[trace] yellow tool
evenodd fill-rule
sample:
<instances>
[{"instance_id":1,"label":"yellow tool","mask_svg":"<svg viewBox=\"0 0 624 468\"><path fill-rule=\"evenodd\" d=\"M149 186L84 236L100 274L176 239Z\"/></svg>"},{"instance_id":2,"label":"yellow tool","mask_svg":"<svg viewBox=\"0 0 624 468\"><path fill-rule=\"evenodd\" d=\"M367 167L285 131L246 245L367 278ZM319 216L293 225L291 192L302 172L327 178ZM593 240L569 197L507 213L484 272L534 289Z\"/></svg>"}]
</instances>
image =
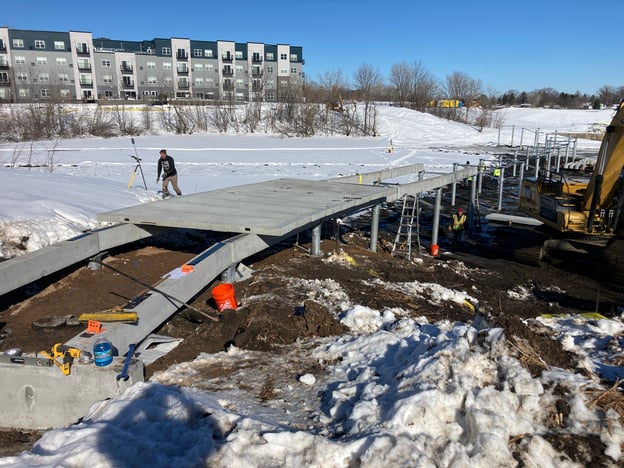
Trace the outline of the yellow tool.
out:
<instances>
[{"instance_id":1,"label":"yellow tool","mask_svg":"<svg viewBox=\"0 0 624 468\"><path fill-rule=\"evenodd\" d=\"M74 360L80 357L81 352L79 349L67 346L57 342L52 348L51 352L41 351L40 354L50 359L60 368L64 375L70 375L71 371L71 366ZM57 358L62 358L62 363L57 360Z\"/></svg>"},{"instance_id":2,"label":"yellow tool","mask_svg":"<svg viewBox=\"0 0 624 468\"><path fill-rule=\"evenodd\" d=\"M127 312L120 308L113 308L101 312L91 313L84 313L79 316L78 320L82 322L87 322L90 320L95 320L101 322L138 322L138 316L136 312Z\"/></svg>"}]
</instances>

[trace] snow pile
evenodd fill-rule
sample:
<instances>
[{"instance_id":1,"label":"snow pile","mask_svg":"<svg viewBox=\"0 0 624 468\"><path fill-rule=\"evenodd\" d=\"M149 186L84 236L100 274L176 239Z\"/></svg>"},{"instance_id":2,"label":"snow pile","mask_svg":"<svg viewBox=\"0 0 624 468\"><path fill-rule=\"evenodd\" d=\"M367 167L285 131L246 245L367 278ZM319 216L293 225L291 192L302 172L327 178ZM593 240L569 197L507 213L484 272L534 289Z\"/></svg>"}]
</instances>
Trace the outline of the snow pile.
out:
<instances>
[{"instance_id":1,"label":"snow pile","mask_svg":"<svg viewBox=\"0 0 624 468\"><path fill-rule=\"evenodd\" d=\"M566 459L539 435L559 423L571 434L596 434L608 447L608 455L618 461L624 432L615 414L604 415L588 408L581 389L589 384L585 379L559 371L545 372L541 378L533 379L517 359L509 355L501 329L478 329L468 324L441 322L434 325L356 306L345 312L343 323L356 326L351 334L313 346L295 345L279 361L263 353L233 349L213 356L204 355L154 376L151 383L135 384L120 397L94 405L82 422L70 428L47 432L31 452L0 460L0 466L62 465L67 466L132 466L138 462L154 466L369 466L515 466L514 443L524 448L516 453L528 466L556 466ZM273 399L262 400L248 392L250 380L261 378L254 366L263 367L262 377L277 380ZM324 369L279 381L284 363L292 357L302 369L313 360ZM237 368L225 383L217 378L219 366ZM572 410L564 417L558 414L562 397ZM178 385L201 381L192 389ZM554 394L556 389L566 388L565 396Z\"/></svg>"}]
</instances>

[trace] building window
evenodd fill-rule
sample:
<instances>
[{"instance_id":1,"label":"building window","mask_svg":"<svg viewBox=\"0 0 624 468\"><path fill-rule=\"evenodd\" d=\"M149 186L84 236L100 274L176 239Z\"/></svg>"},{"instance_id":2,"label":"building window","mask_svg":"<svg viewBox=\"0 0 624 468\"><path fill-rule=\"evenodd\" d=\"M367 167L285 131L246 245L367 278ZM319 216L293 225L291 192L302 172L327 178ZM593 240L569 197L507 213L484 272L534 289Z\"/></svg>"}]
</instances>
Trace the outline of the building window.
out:
<instances>
[{"instance_id":1,"label":"building window","mask_svg":"<svg viewBox=\"0 0 624 468\"><path fill-rule=\"evenodd\" d=\"M46 65L47 63L47 58L45 57L37 57L36 61L37 65Z\"/></svg>"},{"instance_id":2,"label":"building window","mask_svg":"<svg viewBox=\"0 0 624 468\"><path fill-rule=\"evenodd\" d=\"M266 94L266 99L269 101L273 101L274 99L274 94L270 92Z\"/></svg>"},{"instance_id":3,"label":"building window","mask_svg":"<svg viewBox=\"0 0 624 468\"><path fill-rule=\"evenodd\" d=\"M54 41L54 46L55 50L64 50L65 48L65 46L64 41Z\"/></svg>"},{"instance_id":4,"label":"building window","mask_svg":"<svg viewBox=\"0 0 624 468\"><path fill-rule=\"evenodd\" d=\"M172 77L165 77L164 80L165 85L170 86L172 85Z\"/></svg>"},{"instance_id":5,"label":"building window","mask_svg":"<svg viewBox=\"0 0 624 468\"><path fill-rule=\"evenodd\" d=\"M271 66L267 66L266 70L268 74L272 74L273 72L273 67Z\"/></svg>"},{"instance_id":6,"label":"building window","mask_svg":"<svg viewBox=\"0 0 624 468\"><path fill-rule=\"evenodd\" d=\"M82 70L89 70L91 69L91 65L90 64L89 59L78 59L78 68Z\"/></svg>"},{"instance_id":7,"label":"building window","mask_svg":"<svg viewBox=\"0 0 624 468\"><path fill-rule=\"evenodd\" d=\"M93 83L92 76L87 74L81 74L79 79L81 85L92 85Z\"/></svg>"},{"instance_id":8,"label":"building window","mask_svg":"<svg viewBox=\"0 0 624 468\"><path fill-rule=\"evenodd\" d=\"M20 88L18 91L19 96L22 97L29 97L30 95L30 90L26 88Z\"/></svg>"},{"instance_id":9,"label":"building window","mask_svg":"<svg viewBox=\"0 0 624 468\"><path fill-rule=\"evenodd\" d=\"M243 59L243 53L244 52L236 50L238 51L235 51L235 58L238 59Z\"/></svg>"},{"instance_id":10,"label":"building window","mask_svg":"<svg viewBox=\"0 0 624 468\"><path fill-rule=\"evenodd\" d=\"M209 72L212 71L213 71L214 68L212 64L206 64L205 69L205 70Z\"/></svg>"},{"instance_id":11,"label":"building window","mask_svg":"<svg viewBox=\"0 0 624 468\"><path fill-rule=\"evenodd\" d=\"M15 63L18 64L24 64L26 63L25 58L25 56L15 56Z\"/></svg>"},{"instance_id":12,"label":"building window","mask_svg":"<svg viewBox=\"0 0 624 468\"><path fill-rule=\"evenodd\" d=\"M65 66L67 65L67 61L66 58L62 57L57 57L56 60L56 65L59 66Z\"/></svg>"},{"instance_id":13,"label":"building window","mask_svg":"<svg viewBox=\"0 0 624 468\"><path fill-rule=\"evenodd\" d=\"M24 48L24 43L23 39L13 39L13 47L16 48Z\"/></svg>"},{"instance_id":14,"label":"building window","mask_svg":"<svg viewBox=\"0 0 624 468\"><path fill-rule=\"evenodd\" d=\"M172 64L169 62L165 62L161 65L163 65L163 70L171 70L172 68Z\"/></svg>"},{"instance_id":15,"label":"building window","mask_svg":"<svg viewBox=\"0 0 624 468\"><path fill-rule=\"evenodd\" d=\"M16 75L16 79L19 81L28 81L28 74L25 72L18 72Z\"/></svg>"},{"instance_id":16,"label":"building window","mask_svg":"<svg viewBox=\"0 0 624 468\"><path fill-rule=\"evenodd\" d=\"M147 69L155 69L156 67L156 62L150 61L149 63L148 61L146 65Z\"/></svg>"},{"instance_id":17,"label":"building window","mask_svg":"<svg viewBox=\"0 0 624 468\"><path fill-rule=\"evenodd\" d=\"M111 60L105 59L101 61L101 63L102 67L106 68L110 68L112 65L112 64Z\"/></svg>"},{"instance_id":18,"label":"building window","mask_svg":"<svg viewBox=\"0 0 624 468\"><path fill-rule=\"evenodd\" d=\"M34 43L34 47L37 49L45 49L45 41L41 40L35 40Z\"/></svg>"},{"instance_id":19,"label":"building window","mask_svg":"<svg viewBox=\"0 0 624 468\"><path fill-rule=\"evenodd\" d=\"M171 55L171 48L167 47L162 47L162 55L168 56Z\"/></svg>"},{"instance_id":20,"label":"building window","mask_svg":"<svg viewBox=\"0 0 624 468\"><path fill-rule=\"evenodd\" d=\"M105 98L112 98L113 96L113 94L111 90L105 90L104 93Z\"/></svg>"},{"instance_id":21,"label":"building window","mask_svg":"<svg viewBox=\"0 0 624 468\"><path fill-rule=\"evenodd\" d=\"M266 82L266 86L272 88L276 87L275 86L275 84L274 80L267 80Z\"/></svg>"},{"instance_id":22,"label":"building window","mask_svg":"<svg viewBox=\"0 0 624 468\"><path fill-rule=\"evenodd\" d=\"M201 64L195 64L194 66L194 70L197 71L202 71L203 69L203 65Z\"/></svg>"},{"instance_id":23,"label":"building window","mask_svg":"<svg viewBox=\"0 0 624 468\"><path fill-rule=\"evenodd\" d=\"M157 80L156 77L152 76L149 76L147 79L148 86L149 85L155 85L157 84Z\"/></svg>"},{"instance_id":24,"label":"building window","mask_svg":"<svg viewBox=\"0 0 624 468\"><path fill-rule=\"evenodd\" d=\"M244 101L244 94L239 92L240 93L236 93L236 100L239 101Z\"/></svg>"},{"instance_id":25,"label":"building window","mask_svg":"<svg viewBox=\"0 0 624 468\"><path fill-rule=\"evenodd\" d=\"M297 72L297 68L293 67L290 70L291 74L296 74Z\"/></svg>"},{"instance_id":26,"label":"building window","mask_svg":"<svg viewBox=\"0 0 624 468\"><path fill-rule=\"evenodd\" d=\"M272 52L267 52L266 55L266 59L269 60L274 60L274 53Z\"/></svg>"},{"instance_id":27,"label":"building window","mask_svg":"<svg viewBox=\"0 0 624 468\"><path fill-rule=\"evenodd\" d=\"M202 49L194 49L193 52L193 56L197 57L201 57L203 52Z\"/></svg>"},{"instance_id":28,"label":"building window","mask_svg":"<svg viewBox=\"0 0 624 468\"><path fill-rule=\"evenodd\" d=\"M209 87L215 87L215 83L214 80L210 79L207 79L206 82L206 86Z\"/></svg>"},{"instance_id":29,"label":"building window","mask_svg":"<svg viewBox=\"0 0 624 468\"><path fill-rule=\"evenodd\" d=\"M198 86L203 86L204 82L204 79L200 77L196 77L195 80L195 85Z\"/></svg>"},{"instance_id":30,"label":"building window","mask_svg":"<svg viewBox=\"0 0 624 468\"><path fill-rule=\"evenodd\" d=\"M9 76L8 72L0 72L0 83L9 83Z\"/></svg>"},{"instance_id":31,"label":"building window","mask_svg":"<svg viewBox=\"0 0 624 468\"><path fill-rule=\"evenodd\" d=\"M293 62L297 62L298 60L298 55L296 54L290 54L290 61Z\"/></svg>"},{"instance_id":32,"label":"building window","mask_svg":"<svg viewBox=\"0 0 624 468\"><path fill-rule=\"evenodd\" d=\"M236 87L239 88L243 87L244 85L244 83L242 79L237 79L236 82Z\"/></svg>"},{"instance_id":33,"label":"building window","mask_svg":"<svg viewBox=\"0 0 624 468\"><path fill-rule=\"evenodd\" d=\"M40 92L40 96L43 97L49 97L51 96L51 92L50 89L41 89Z\"/></svg>"},{"instance_id":34,"label":"building window","mask_svg":"<svg viewBox=\"0 0 624 468\"><path fill-rule=\"evenodd\" d=\"M112 75L103 75L103 83L108 85L112 84Z\"/></svg>"},{"instance_id":35,"label":"building window","mask_svg":"<svg viewBox=\"0 0 624 468\"><path fill-rule=\"evenodd\" d=\"M41 73L38 75L38 79L40 83L46 83L50 81L49 73Z\"/></svg>"},{"instance_id":36,"label":"building window","mask_svg":"<svg viewBox=\"0 0 624 468\"><path fill-rule=\"evenodd\" d=\"M236 65L235 68L237 74L242 74L243 72L243 66L241 65Z\"/></svg>"},{"instance_id":37,"label":"building window","mask_svg":"<svg viewBox=\"0 0 624 468\"><path fill-rule=\"evenodd\" d=\"M58 75L58 80L61 82L68 82L69 78L68 74L62 73Z\"/></svg>"},{"instance_id":38,"label":"building window","mask_svg":"<svg viewBox=\"0 0 624 468\"><path fill-rule=\"evenodd\" d=\"M71 93L69 89L61 89L60 91L60 95L62 98L66 98L70 97Z\"/></svg>"},{"instance_id":39,"label":"building window","mask_svg":"<svg viewBox=\"0 0 624 468\"><path fill-rule=\"evenodd\" d=\"M213 51L209 49L205 49L204 52L204 56L207 57L213 57Z\"/></svg>"},{"instance_id":40,"label":"building window","mask_svg":"<svg viewBox=\"0 0 624 468\"><path fill-rule=\"evenodd\" d=\"M283 53L281 54L280 55L280 59L283 60L287 60L288 56L287 58L287 54Z\"/></svg>"},{"instance_id":41,"label":"building window","mask_svg":"<svg viewBox=\"0 0 624 468\"><path fill-rule=\"evenodd\" d=\"M280 69L279 73L281 74L279 75L284 75L288 74L288 69Z\"/></svg>"},{"instance_id":42,"label":"building window","mask_svg":"<svg viewBox=\"0 0 624 468\"><path fill-rule=\"evenodd\" d=\"M77 53L82 54L89 54L89 50L88 45L87 43L78 42L77 44L76 42L76 49Z\"/></svg>"}]
</instances>

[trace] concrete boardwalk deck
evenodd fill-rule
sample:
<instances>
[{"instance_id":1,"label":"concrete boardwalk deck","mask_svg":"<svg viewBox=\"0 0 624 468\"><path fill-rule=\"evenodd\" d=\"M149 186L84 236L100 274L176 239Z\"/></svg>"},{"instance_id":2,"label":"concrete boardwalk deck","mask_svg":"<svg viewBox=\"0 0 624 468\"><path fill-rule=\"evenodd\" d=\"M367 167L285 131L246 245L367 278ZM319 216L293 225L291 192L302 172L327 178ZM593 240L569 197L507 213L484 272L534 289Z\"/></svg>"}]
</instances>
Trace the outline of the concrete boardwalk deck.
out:
<instances>
[{"instance_id":1,"label":"concrete boardwalk deck","mask_svg":"<svg viewBox=\"0 0 624 468\"><path fill-rule=\"evenodd\" d=\"M386 201L388 187L345 183L329 180L314 181L299 179L280 179L171 198L153 203L138 205L98 214L97 221L198 229L236 233L251 233L260 235L281 236L300 230L346 212Z\"/></svg>"}]
</instances>

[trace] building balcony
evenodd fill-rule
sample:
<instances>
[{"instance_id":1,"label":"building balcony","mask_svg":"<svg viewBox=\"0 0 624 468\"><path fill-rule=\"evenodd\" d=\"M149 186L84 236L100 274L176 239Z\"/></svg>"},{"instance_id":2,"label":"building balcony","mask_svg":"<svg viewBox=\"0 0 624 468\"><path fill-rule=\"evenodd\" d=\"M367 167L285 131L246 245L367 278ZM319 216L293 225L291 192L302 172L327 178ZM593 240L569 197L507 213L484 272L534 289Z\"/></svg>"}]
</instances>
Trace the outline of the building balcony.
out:
<instances>
[{"instance_id":1,"label":"building balcony","mask_svg":"<svg viewBox=\"0 0 624 468\"><path fill-rule=\"evenodd\" d=\"M83 71L91 71L92 69L91 65L89 64L78 64L78 70Z\"/></svg>"},{"instance_id":2,"label":"building balcony","mask_svg":"<svg viewBox=\"0 0 624 468\"><path fill-rule=\"evenodd\" d=\"M189 68L185 66L178 66L177 69L177 73L180 74L188 74L189 72Z\"/></svg>"},{"instance_id":3,"label":"building balcony","mask_svg":"<svg viewBox=\"0 0 624 468\"><path fill-rule=\"evenodd\" d=\"M120 67L120 71L123 73L133 73L133 67L132 65L122 64Z\"/></svg>"},{"instance_id":4,"label":"building balcony","mask_svg":"<svg viewBox=\"0 0 624 468\"><path fill-rule=\"evenodd\" d=\"M81 79L79 82L81 87L93 87L93 80L89 79Z\"/></svg>"},{"instance_id":5,"label":"building balcony","mask_svg":"<svg viewBox=\"0 0 624 468\"><path fill-rule=\"evenodd\" d=\"M262 64L263 60L264 59L260 56L252 56L252 63L258 64Z\"/></svg>"},{"instance_id":6,"label":"building balcony","mask_svg":"<svg viewBox=\"0 0 624 468\"><path fill-rule=\"evenodd\" d=\"M177 60L188 60L188 53L185 52L187 51L179 51L176 55Z\"/></svg>"},{"instance_id":7,"label":"building balcony","mask_svg":"<svg viewBox=\"0 0 624 468\"><path fill-rule=\"evenodd\" d=\"M6 51L7 48L3 41L0 41L0 51Z\"/></svg>"},{"instance_id":8,"label":"building balcony","mask_svg":"<svg viewBox=\"0 0 624 468\"><path fill-rule=\"evenodd\" d=\"M222 57L222 61L225 62L229 63L233 62L234 58L234 56L230 55L223 55Z\"/></svg>"},{"instance_id":9,"label":"building balcony","mask_svg":"<svg viewBox=\"0 0 624 468\"><path fill-rule=\"evenodd\" d=\"M10 68L10 66L8 62L0 62L0 69L2 70L6 70Z\"/></svg>"},{"instance_id":10,"label":"building balcony","mask_svg":"<svg viewBox=\"0 0 624 468\"><path fill-rule=\"evenodd\" d=\"M263 71L261 70L252 70L252 77L255 78L261 78L263 75Z\"/></svg>"},{"instance_id":11,"label":"building balcony","mask_svg":"<svg viewBox=\"0 0 624 468\"><path fill-rule=\"evenodd\" d=\"M122 87L125 89L130 88L134 88L134 84L135 84L134 80L124 80L122 83Z\"/></svg>"},{"instance_id":12,"label":"building balcony","mask_svg":"<svg viewBox=\"0 0 624 468\"><path fill-rule=\"evenodd\" d=\"M84 45L77 47L76 50L77 55L89 55L90 53L90 49L85 45Z\"/></svg>"},{"instance_id":13,"label":"building balcony","mask_svg":"<svg viewBox=\"0 0 624 468\"><path fill-rule=\"evenodd\" d=\"M221 71L223 72L223 76L233 76L234 74L234 70L230 68L225 68Z\"/></svg>"},{"instance_id":14,"label":"building balcony","mask_svg":"<svg viewBox=\"0 0 624 468\"><path fill-rule=\"evenodd\" d=\"M5 77L7 78L0 78L0 86L9 86L11 85L11 81L9 77Z\"/></svg>"},{"instance_id":15,"label":"building balcony","mask_svg":"<svg viewBox=\"0 0 624 468\"><path fill-rule=\"evenodd\" d=\"M224 83L223 86L223 90L226 91L234 91L234 86L235 85L231 84Z\"/></svg>"},{"instance_id":16,"label":"building balcony","mask_svg":"<svg viewBox=\"0 0 624 468\"><path fill-rule=\"evenodd\" d=\"M189 82L185 82L186 81L182 82L178 82L178 89L189 89L190 87L190 86Z\"/></svg>"}]
</instances>

